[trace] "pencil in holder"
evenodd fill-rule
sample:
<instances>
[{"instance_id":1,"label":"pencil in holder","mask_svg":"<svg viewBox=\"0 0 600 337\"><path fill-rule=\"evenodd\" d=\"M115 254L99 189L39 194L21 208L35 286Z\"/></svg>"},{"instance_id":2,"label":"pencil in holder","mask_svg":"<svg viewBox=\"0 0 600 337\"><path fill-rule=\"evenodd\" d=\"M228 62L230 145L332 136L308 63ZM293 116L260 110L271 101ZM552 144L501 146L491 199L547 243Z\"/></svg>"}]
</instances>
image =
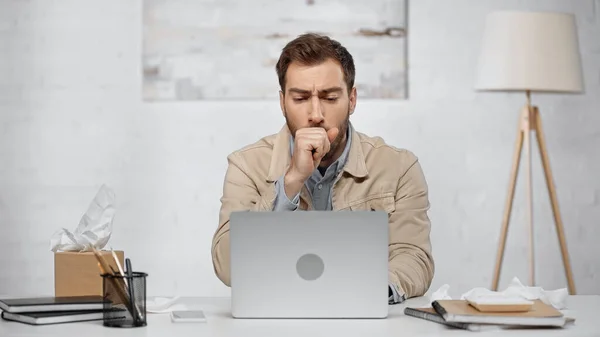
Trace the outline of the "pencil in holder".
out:
<instances>
[{"instance_id":1,"label":"pencil in holder","mask_svg":"<svg viewBox=\"0 0 600 337\"><path fill-rule=\"evenodd\" d=\"M132 272L131 275L106 274L102 274L103 284L103 296L106 301L104 306L103 315L103 326L116 327L129 328L147 326L146 311L146 279L148 274L141 272Z\"/></svg>"}]
</instances>

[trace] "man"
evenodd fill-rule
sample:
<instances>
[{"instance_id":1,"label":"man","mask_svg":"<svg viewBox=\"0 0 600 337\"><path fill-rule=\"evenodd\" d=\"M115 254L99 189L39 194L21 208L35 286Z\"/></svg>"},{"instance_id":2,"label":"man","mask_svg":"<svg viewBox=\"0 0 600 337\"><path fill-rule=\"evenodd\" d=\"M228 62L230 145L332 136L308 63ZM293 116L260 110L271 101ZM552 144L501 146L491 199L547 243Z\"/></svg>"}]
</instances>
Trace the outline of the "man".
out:
<instances>
[{"instance_id":1,"label":"man","mask_svg":"<svg viewBox=\"0 0 600 337\"><path fill-rule=\"evenodd\" d=\"M280 104L286 123L279 133L268 136L229 155L219 217L219 224L213 238L212 255L215 273L225 285L230 286L229 218L232 211L358 210L382 210L388 213L390 234L389 251L389 284L390 304L402 302L406 298L423 295L430 286L434 272L434 263L431 255L428 189L420 164L413 153L387 145L380 137L370 137L354 130L348 119L356 107L357 93L354 86L355 70L352 56L338 42L327 37L314 34L305 34L288 43L284 48L276 66L280 87Z\"/></svg>"}]
</instances>

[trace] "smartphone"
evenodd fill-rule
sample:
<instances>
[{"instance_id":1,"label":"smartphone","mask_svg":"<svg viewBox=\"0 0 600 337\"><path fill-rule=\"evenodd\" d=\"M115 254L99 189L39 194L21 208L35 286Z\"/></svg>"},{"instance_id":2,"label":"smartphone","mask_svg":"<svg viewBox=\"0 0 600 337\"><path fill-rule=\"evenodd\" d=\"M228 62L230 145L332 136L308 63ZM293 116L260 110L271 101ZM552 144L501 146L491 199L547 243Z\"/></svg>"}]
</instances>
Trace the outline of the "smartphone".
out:
<instances>
[{"instance_id":1,"label":"smartphone","mask_svg":"<svg viewBox=\"0 0 600 337\"><path fill-rule=\"evenodd\" d=\"M177 322L175 323L183 322L181 323L188 322L206 322L206 318L202 310L176 310L171 312L171 318L172 322Z\"/></svg>"}]
</instances>

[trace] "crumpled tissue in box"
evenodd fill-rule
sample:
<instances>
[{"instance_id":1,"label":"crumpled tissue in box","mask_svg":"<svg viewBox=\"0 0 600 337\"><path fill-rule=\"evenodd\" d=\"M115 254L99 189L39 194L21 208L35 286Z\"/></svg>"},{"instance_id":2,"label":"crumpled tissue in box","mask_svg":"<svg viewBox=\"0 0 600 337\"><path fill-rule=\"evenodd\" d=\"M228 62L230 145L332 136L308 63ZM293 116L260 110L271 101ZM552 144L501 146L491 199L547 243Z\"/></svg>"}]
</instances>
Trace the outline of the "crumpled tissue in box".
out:
<instances>
[{"instance_id":1,"label":"crumpled tissue in box","mask_svg":"<svg viewBox=\"0 0 600 337\"><path fill-rule=\"evenodd\" d=\"M116 211L115 206L115 193L108 187L103 184L89 206L87 211L82 217L76 229L72 232L65 228L54 233L51 239L51 249L53 252L62 251L76 251L80 252L87 251L91 251L91 246L99 250L106 246L111 236L113 219Z\"/></svg>"}]
</instances>

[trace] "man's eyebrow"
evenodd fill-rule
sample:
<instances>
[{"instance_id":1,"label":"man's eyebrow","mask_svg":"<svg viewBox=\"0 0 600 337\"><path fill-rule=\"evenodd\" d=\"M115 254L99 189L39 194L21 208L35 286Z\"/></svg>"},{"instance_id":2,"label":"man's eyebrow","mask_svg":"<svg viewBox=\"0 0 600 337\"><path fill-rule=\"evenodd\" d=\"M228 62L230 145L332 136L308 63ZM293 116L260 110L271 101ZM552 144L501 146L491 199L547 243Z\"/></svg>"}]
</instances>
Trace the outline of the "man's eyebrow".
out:
<instances>
[{"instance_id":1,"label":"man's eyebrow","mask_svg":"<svg viewBox=\"0 0 600 337\"><path fill-rule=\"evenodd\" d=\"M319 91L320 94L326 94L339 92L343 91L341 87L330 87L332 88L327 88ZM306 90L297 88L290 88L289 87L288 92L293 92L303 94L310 94L311 92L310 90Z\"/></svg>"},{"instance_id":2,"label":"man's eyebrow","mask_svg":"<svg viewBox=\"0 0 600 337\"><path fill-rule=\"evenodd\" d=\"M311 91L309 90L305 90L297 88L290 88L289 87L288 92L293 92L303 94L310 94Z\"/></svg>"},{"instance_id":3,"label":"man's eyebrow","mask_svg":"<svg viewBox=\"0 0 600 337\"><path fill-rule=\"evenodd\" d=\"M342 87L332 87L330 88L324 89L319 92L325 94L332 93L342 92Z\"/></svg>"}]
</instances>

